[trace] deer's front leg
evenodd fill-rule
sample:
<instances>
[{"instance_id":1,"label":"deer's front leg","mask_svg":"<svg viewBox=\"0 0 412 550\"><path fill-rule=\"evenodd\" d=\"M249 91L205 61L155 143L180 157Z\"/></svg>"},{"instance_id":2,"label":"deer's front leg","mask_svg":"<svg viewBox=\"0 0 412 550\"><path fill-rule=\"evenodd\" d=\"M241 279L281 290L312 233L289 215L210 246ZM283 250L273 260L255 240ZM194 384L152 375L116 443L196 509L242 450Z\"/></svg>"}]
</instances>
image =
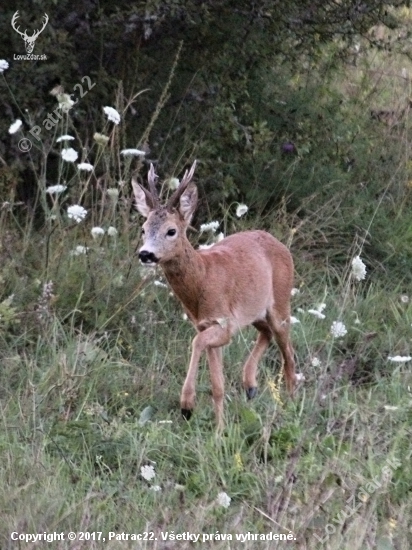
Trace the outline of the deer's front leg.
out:
<instances>
[{"instance_id":1,"label":"deer's front leg","mask_svg":"<svg viewBox=\"0 0 412 550\"><path fill-rule=\"evenodd\" d=\"M195 393L196 377L200 358L203 351L208 349L208 356L212 386L213 396L218 425L221 426L223 422L223 376L220 350L214 350L230 342L231 332L228 326L222 326L216 323L202 330L203 327L199 326L198 329L202 331L197 334L192 343L192 354L187 375L182 390L180 402L182 415L187 419L189 419L193 410L195 401Z\"/></svg>"}]
</instances>

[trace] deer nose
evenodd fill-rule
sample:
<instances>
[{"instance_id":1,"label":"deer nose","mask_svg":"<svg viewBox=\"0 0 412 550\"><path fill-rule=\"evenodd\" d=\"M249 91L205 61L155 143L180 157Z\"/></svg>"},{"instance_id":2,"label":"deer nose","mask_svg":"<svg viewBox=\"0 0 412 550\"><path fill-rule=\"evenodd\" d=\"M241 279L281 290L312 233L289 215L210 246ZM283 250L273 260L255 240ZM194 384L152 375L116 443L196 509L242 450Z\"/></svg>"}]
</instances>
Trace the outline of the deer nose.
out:
<instances>
[{"instance_id":1,"label":"deer nose","mask_svg":"<svg viewBox=\"0 0 412 550\"><path fill-rule=\"evenodd\" d=\"M145 264L148 263L156 263L159 261L155 254L146 250L141 250L138 255L141 262Z\"/></svg>"}]
</instances>

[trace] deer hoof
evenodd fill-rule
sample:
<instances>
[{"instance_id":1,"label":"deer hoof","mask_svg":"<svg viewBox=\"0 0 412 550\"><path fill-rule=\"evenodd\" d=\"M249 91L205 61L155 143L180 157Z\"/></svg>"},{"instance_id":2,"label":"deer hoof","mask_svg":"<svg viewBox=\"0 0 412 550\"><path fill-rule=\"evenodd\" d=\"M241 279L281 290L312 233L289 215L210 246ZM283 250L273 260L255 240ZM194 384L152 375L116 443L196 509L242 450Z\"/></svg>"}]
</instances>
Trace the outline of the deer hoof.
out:
<instances>
[{"instance_id":1,"label":"deer hoof","mask_svg":"<svg viewBox=\"0 0 412 550\"><path fill-rule=\"evenodd\" d=\"M248 387L250 388L246 389L246 393L248 400L252 399L256 396L257 392L257 387Z\"/></svg>"},{"instance_id":2,"label":"deer hoof","mask_svg":"<svg viewBox=\"0 0 412 550\"><path fill-rule=\"evenodd\" d=\"M192 410L188 409L183 409L182 407L181 412L182 416L186 419L184 420L190 420L190 419L192 415Z\"/></svg>"}]
</instances>

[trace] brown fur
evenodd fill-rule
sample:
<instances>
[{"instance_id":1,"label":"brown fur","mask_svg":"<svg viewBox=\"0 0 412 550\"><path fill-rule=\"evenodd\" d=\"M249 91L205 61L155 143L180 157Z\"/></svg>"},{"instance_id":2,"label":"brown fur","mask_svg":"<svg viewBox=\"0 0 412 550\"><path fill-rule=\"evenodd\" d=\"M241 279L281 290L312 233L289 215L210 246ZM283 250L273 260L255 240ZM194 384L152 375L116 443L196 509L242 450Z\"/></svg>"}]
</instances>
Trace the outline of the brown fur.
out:
<instances>
[{"instance_id":1,"label":"brown fur","mask_svg":"<svg viewBox=\"0 0 412 550\"><path fill-rule=\"evenodd\" d=\"M258 362L274 335L283 359L287 387L292 396L296 382L294 354L289 336L290 316L290 298L293 285L293 261L289 250L269 233L260 230L237 233L224 239L207 250L195 250L187 239L186 232L197 203L197 188L191 183L180 196L178 208L174 209L158 207L152 208L146 192L134 182L134 189L137 209L148 219L143 226L145 231L144 243L139 253L152 253L163 270L166 278L197 331L192 344L192 354L180 401L182 410L187 413L194 408L196 375L201 354L206 351L209 364L214 404L218 427L224 426L223 413L224 383L221 347L229 343L233 335L238 329L251 324L259 331L258 339L243 368L243 386L252 398L257 387L256 374ZM167 231L175 229L176 235L168 236Z\"/></svg>"}]
</instances>

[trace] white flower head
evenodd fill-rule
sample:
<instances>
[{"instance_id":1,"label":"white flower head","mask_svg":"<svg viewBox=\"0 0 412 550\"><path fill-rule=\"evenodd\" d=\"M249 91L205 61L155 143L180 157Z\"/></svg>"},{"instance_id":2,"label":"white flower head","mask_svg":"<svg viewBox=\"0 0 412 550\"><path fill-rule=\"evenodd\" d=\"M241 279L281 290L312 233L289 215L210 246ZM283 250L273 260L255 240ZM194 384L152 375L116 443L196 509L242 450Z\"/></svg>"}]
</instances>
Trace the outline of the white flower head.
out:
<instances>
[{"instance_id":1,"label":"white flower head","mask_svg":"<svg viewBox=\"0 0 412 550\"><path fill-rule=\"evenodd\" d=\"M6 60L2 59L0 61L0 73L2 73L9 68L9 64Z\"/></svg>"},{"instance_id":2,"label":"white flower head","mask_svg":"<svg viewBox=\"0 0 412 550\"><path fill-rule=\"evenodd\" d=\"M109 188L108 190L107 188L107 193L110 198L111 199L115 201L118 199L119 194L119 190L116 188Z\"/></svg>"},{"instance_id":3,"label":"white flower head","mask_svg":"<svg viewBox=\"0 0 412 550\"><path fill-rule=\"evenodd\" d=\"M74 162L76 161L78 157L78 153L72 148L64 148L61 152L61 156L63 159L64 160L68 162Z\"/></svg>"},{"instance_id":4,"label":"white flower head","mask_svg":"<svg viewBox=\"0 0 412 550\"><path fill-rule=\"evenodd\" d=\"M93 135L93 139L99 144L97 145L106 146L109 140L109 137L103 134L97 132Z\"/></svg>"},{"instance_id":5,"label":"white flower head","mask_svg":"<svg viewBox=\"0 0 412 550\"><path fill-rule=\"evenodd\" d=\"M58 143L64 141L70 141L76 139L72 136L68 135L62 135L56 139L56 143Z\"/></svg>"},{"instance_id":6,"label":"white flower head","mask_svg":"<svg viewBox=\"0 0 412 550\"><path fill-rule=\"evenodd\" d=\"M228 496L226 492L220 492L217 496L217 503L221 506L225 508L227 508L229 507L231 502L231 498Z\"/></svg>"},{"instance_id":7,"label":"white flower head","mask_svg":"<svg viewBox=\"0 0 412 550\"><path fill-rule=\"evenodd\" d=\"M141 467L141 475L146 481L150 481L155 478L155 471L153 466L151 465L146 465Z\"/></svg>"},{"instance_id":8,"label":"white flower head","mask_svg":"<svg viewBox=\"0 0 412 550\"><path fill-rule=\"evenodd\" d=\"M68 206L67 212L68 216L70 219L74 219L77 223L81 222L86 216L87 214L87 210L81 206L79 205Z\"/></svg>"},{"instance_id":9,"label":"white flower head","mask_svg":"<svg viewBox=\"0 0 412 550\"><path fill-rule=\"evenodd\" d=\"M321 362L319 358L317 357L313 357L311 361L311 365L314 367L320 366Z\"/></svg>"},{"instance_id":10,"label":"white flower head","mask_svg":"<svg viewBox=\"0 0 412 550\"><path fill-rule=\"evenodd\" d=\"M106 107L103 107L104 112L107 116L109 121L111 121L116 125L118 125L121 119L120 113L115 109L109 106L104 106Z\"/></svg>"},{"instance_id":11,"label":"white flower head","mask_svg":"<svg viewBox=\"0 0 412 550\"><path fill-rule=\"evenodd\" d=\"M94 239L96 239L104 235L105 234L105 230L103 228L99 227L93 227L91 230L91 234Z\"/></svg>"},{"instance_id":12,"label":"white flower head","mask_svg":"<svg viewBox=\"0 0 412 550\"><path fill-rule=\"evenodd\" d=\"M73 256L81 256L79 255L87 254L88 249L89 248L82 245L77 245L75 249L69 253Z\"/></svg>"},{"instance_id":13,"label":"white flower head","mask_svg":"<svg viewBox=\"0 0 412 550\"><path fill-rule=\"evenodd\" d=\"M353 259L352 264L352 273L355 279L358 281L365 279L366 275L366 266L360 257L361 256L357 256Z\"/></svg>"},{"instance_id":14,"label":"white flower head","mask_svg":"<svg viewBox=\"0 0 412 550\"><path fill-rule=\"evenodd\" d=\"M410 300L408 295L404 294L400 297L401 302L405 304L409 303L409 299Z\"/></svg>"},{"instance_id":15,"label":"white flower head","mask_svg":"<svg viewBox=\"0 0 412 550\"><path fill-rule=\"evenodd\" d=\"M299 294L300 293L300 289L296 288L292 288L291 293L291 295L292 297Z\"/></svg>"},{"instance_id":16,"label":"white flower head","mask_svg":"<svg viewBox=\"0 0 412 550\"><path fill-rule=\"evenodd\" d=\"M296 324L300 323L300 320L294 316L291 316L290 319L290 324Z\"/></svg>"},{"instance_id":17,"label":"white flower head","mask_svg":"<svg viewBox=\"0 0 412 550\"><path fill-rule=\"evenodd\" d=\"M344 323L340 321L334 321L332 324L330 331L333 337L336 338L344 337L347 333L347 329Z\"/></svg>"},{"instance_id":18,"label":"white flower head","mask_svg":"<svg viewBox=\"0 0 412 550\"><path fill-rule=\"evenodd\" d=\"M121 154L124 156L143 156L146 154L145 151L137 149L130 148L128 149L124 149L120 151L120 155Z\"/></svg>"},{"instance_id":19,"label":"white flower head","mask_svg":"<svg viewBox=\"0 0 412 550\"><path fill-rule=\"evenodd\" d=\"M71 98L72 97L68 94L64 93L61 93L56 96L58 103L58 108L60 108L64 113L68 113L68 111L72 108L75 103Z\"/></svg>"},{"instance_id":20,"label":"white flower head","mask_svg":"<svg viewBox=\"0 0 412 550\"><path fill-rule=\"evenodd\" d=\"M113 237L117 236L118 232L116 228L112 226L110 226L107 230L107 232L108 236Z\"/></svg>"},{"instance_id":21,"label":"white flower head","mask_svg":"<svg viewBox=\"0 0 412 550\"><path fill-rule=\"evenodd\" d=\"M246 214L248 210L248 206L244 204L239 204L237 207L236 212L236 216L240 218L241 217L245 214Z\"/></svg>"},{"instance_id":22,"label":"white flower head","mask_svg":"<svg viewBox=\"0 0 412 550\"><path fill-rule=\"evenodd\" d=\"M161 490L161 486L157 485L154 485L150 487L151 490L155 492L160 492Z\"/></svg>"},{"instance_id":23,"label":"white flower head","mask_svg":"<svg viewBox=\"0 0 412 550\"><path fill-rule=\"evenodd\" d=\"M388 360L392 362L402 363L406 362L411 361L412 357L410 356L401 356L397 355L399 356L392 356L388 357Z\"/></svg>"},{"instance_id":24,"label":"white flower head","mask_svg":"<svg viewBox=\"0 0 412 550\"><path fill-rule=\"evenodd\" d=\"M200 225L200 233L206 232L210 232L215 233L220 224L221 223L217 221L213 221L208 223Z\"/></svg>"},{"instance_id":25,"label":"white flower head","mask_svg":"<svg viewBox=\"0 0 412 550\"><path fill-rule=\"evenodd\" d=\"M172 177L167 182L168 186L171 190L175 190L179 187L180 183L180 181L178 178Z\"/></svg>"},{"instance_id":26,"label":"white flower head","mask_svg":"<svg viewBox=\"0 0 412 550\"><path fill-rule=\"evenodd\" d=\"M56 185L47 187L46 189L46 193L53 194L59 194L63 192L67 189L67 186L59 184Z\"/></svg>"},{"instance_id":27,"label":"white flower head","mask_svg":"<svg viewBox=\"0 0 412 550\"><path fill-rule=\"evenodd\" d=\"M77 165L79 170L89 171L89 172L93 171L93 165L85 162L81 163L77 163L79 164Z\"/></svg>"},{"instance_id":28,"label":"white flower head","mask_svg":"<svg viewBox=\"0 0 412 550\"><path fill-rule=\"evenodd\" d=\"M309 313L315 316L320 319L325 319L326 316L317 309L309 309L308 312Z\"/></svg>"},{"instance_id":29,"label":"white flower head","mask_svg":"<svg viewBox=\"0 0 412 550\"><path fill-rule=\"evenodd\" d=\"M16 119L10 126L8 131L9 131L10 134L14 134L20 129L22 125L22 121L20 119Z\"/></svg>"},{"instance_id":30,"label":"white flower head","mask_svg":"<svg viewBox=\"0 0 412 550\"><path fill-rule=\"evenodd\" d=\"M216 237L216 242L218 242L222 241L225 237L224 233L222 232L220 232Z\"/></svg>"},{"instance_id":31,"label":"white flower head","mask_svg":"<svg viewBox=\"0 0 412 550\"><path fill-rule=\"evenodd\" d=\"M320 319L325 319L326 316L322 313L326 307L326 305L325 303L321 303L315 308L317 309L309 309L308 312L309 313L315 316Z\"/></svg>"}]
</instances>

